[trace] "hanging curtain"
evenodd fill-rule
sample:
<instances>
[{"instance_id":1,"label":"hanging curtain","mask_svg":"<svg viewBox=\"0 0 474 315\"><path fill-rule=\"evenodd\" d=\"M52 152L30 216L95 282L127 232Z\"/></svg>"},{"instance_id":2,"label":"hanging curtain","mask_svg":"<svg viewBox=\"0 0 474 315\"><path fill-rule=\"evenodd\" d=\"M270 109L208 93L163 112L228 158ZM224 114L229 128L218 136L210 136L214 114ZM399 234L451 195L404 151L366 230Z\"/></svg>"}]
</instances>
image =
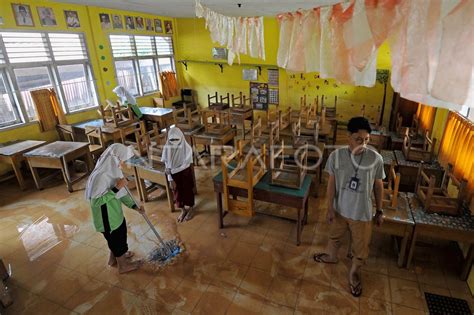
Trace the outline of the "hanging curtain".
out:
<instances>
[{"instance_id":1,"label":"hanging curtain","mask_svg":"<svg viewBox=\"0 0 474 315\"><path fill-rule=\"evenodd\" d=\"M450 162L454 167L454 173L457 178L465 178L468 182L468 190L471 196L474 194L474 124L470 121L459 114L455 112L450 111L448 117L446 126L440 146L439 157L440 162L445 166Z\"/></svg>"},{"instance_id":2,"label":"hanging curtain","mask_svg":"<svg viewBox=\"0 0 474 315\"><path fill-rule=\"evenodd\" d=\"M424 131L429 131L430 133L431 134L436 114L437 108L435 107L422 104L419 104L418 107L417 113L416 115L419 121L419 127Z\"/></svg>"},{"instance_id":3,"label":"hanging curtain","mask_svg":"<svg viewBox=\"0 0 474 315\"><path fill-rule=\"evenodd\" d=\"M39 122L41 132L55 129L56 125L57 125L59 120L55 109L53 105L53 95L49 89L41 89L39 90L31 91L30 93L36 109L37 118ZM56 104L58 99L55 99Z\"/></svg>"},{"instance_id":4,"label":"hanging curtain","mask_svg":"<svg viewBox=\"0 0 474 315\"><path fill-rule=\"evenodd\" d=\"M179 94L177 82L175 73L171 71L164 71L160 73L160 78L162 90L163 97L166 101L172 97L180 95Z\"/></svg>"}]
</instances>

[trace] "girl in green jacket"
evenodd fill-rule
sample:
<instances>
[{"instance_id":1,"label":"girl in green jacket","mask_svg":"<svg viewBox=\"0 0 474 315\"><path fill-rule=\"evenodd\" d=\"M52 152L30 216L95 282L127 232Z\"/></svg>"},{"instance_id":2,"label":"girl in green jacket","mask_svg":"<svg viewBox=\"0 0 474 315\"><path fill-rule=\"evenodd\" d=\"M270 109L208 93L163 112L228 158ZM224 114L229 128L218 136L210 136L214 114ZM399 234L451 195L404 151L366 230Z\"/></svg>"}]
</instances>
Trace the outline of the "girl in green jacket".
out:
<instances>
[{"instance_id":1,"label":"girl in green jacket","mask_svg":"<svg viewBox=\"0 0 474 315\"><path fill-rule=\"evenodd\" d=\"M119 273L124 273L135 270L139 268L139 261L131 261L133 253L128 251L126 221L123 214L122 203L128 207L140 212L144 211L143 206L136 205L133 200L125 188L127 182L121 170L126 160L134 156L133 149L122 144L112 144L101 156L96 165L87 182L85 195L91 206L93 222L96 230L102 233L107 241L110 250L109 263L110 266L118 266Z\"/></svg>"}]
</instances>

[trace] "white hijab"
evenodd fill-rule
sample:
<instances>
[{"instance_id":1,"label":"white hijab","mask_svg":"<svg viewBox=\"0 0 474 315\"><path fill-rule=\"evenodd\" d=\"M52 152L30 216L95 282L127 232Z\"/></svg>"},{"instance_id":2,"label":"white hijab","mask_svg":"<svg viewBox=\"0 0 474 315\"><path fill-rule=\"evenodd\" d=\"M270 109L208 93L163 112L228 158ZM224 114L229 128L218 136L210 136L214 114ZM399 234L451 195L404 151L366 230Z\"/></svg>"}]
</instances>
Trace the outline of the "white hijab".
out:
<instances>
[{"instance_id":1,"label":"white hijab","mask_svg":"<svg viewBox=\"0 0 474 315\"><path fill-rule=\"evenodd\" d=\"M117 143L109 146L102 154L88 180L86 185L85 194L86 199L89 200L100 197L106 193L110 189L115 186L117 180L124 177L124 176L120 168L120 161L126 161L135 155L132 148L119 143ZM119 198L126 194L126 190L122 188L117 194L118 199Z\"/></svg>"},{"instance_id":2,"label":"white hijab","mask_svg":"<svg viewBox=\"0 0 474 315\"><path fill-rule=\"evenodd\" d=\"M169 129L167 137L167 141L163 149L162 157L162 161L165 163L165 167L171 171L171 175L177 173L189 167L193 160L193 152L191 147L186 141L183 133L178 127L173 127Z\"/></svg>"},{"instance_id":3,"label":"white hijab","mask_svg":"<svg viewBox=\"0 0 474 315\"><path fill-rule=\"evenodd\" d=\"M135 97L127 90L122 86L120 85L113 89L113 91L120 99L123 105L124 105L126 100L130 105L136 105L137 103Z\"/></svg>"}]
</instances>

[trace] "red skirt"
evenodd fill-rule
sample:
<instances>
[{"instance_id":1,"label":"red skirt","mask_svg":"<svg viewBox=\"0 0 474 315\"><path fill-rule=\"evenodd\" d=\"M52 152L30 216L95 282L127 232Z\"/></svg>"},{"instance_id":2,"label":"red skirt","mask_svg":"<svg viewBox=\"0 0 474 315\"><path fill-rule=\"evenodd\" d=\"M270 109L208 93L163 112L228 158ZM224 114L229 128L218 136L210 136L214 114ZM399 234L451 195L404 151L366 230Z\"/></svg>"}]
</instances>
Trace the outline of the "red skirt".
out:
<instances>
[{"instance_id":1,"label":"red skirt","mask_svg":"<svg viewBox=\"0 0 474 315\"><path fill-rule=\"evenodd\" d=\"M171 175L177 187L173 190L174 196L174 200L176 208L182 208L185 206L193 207L195 202L194 197L194 178L191 166L182 171Z\"/></svg>"}]
</instances>

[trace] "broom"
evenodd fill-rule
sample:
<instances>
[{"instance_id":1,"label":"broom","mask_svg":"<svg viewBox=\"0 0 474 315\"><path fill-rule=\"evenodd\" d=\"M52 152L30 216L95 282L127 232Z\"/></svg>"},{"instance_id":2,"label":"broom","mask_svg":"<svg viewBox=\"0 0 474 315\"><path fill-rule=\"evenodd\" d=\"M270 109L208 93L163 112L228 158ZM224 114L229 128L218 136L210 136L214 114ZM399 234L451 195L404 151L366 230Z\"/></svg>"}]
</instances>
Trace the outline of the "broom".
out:
<instances>
[{"instance_id":1,"label":"broom","mask_svg":"<svg viewBox=\"0 0 474 315\"><path fill-rule=\"evenodd\" d=\"M182 250L177 241L175 240L164 241L159 234L149 219L145 212L141 213L141 214L157 238L161 246L160 246L152 251L149 256L149 259L153 261L157 261L163 264L167 263L169 261L174 257L181 253ZM127 186L124 186L128 194L132 199L138 207L138 204L134 197L129 190Z\"/></svg>"}]
</instances>

